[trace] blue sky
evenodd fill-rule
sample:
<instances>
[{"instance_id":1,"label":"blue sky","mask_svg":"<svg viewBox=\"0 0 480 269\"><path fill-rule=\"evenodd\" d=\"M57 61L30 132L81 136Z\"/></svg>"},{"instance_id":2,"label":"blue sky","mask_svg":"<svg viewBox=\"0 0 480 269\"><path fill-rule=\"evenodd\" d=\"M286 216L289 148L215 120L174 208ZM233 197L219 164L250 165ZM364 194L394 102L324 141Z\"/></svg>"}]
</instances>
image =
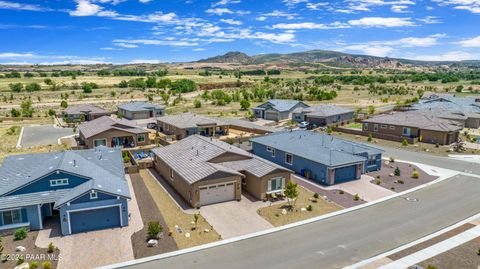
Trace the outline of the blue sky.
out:
<instances>
[{"instance_id":1,"label":"blue sky","mask_svg":"<svg viewBox=\"0 0 480 269\"><path fill-rule=\"evenodd\" d=\"M318 49L342 51L351 53L425 60L455 60L480 59L480 0L353 0L331 1L309 0L216 0L212 1L188 0L38 0L27 1L13 0L0 1L0 63L32 63L45 64L78 63L121 63L190 61L222 54L232 50L241 51L251 55L265 53L284 53Z\"/></svg>"}]
</instances>

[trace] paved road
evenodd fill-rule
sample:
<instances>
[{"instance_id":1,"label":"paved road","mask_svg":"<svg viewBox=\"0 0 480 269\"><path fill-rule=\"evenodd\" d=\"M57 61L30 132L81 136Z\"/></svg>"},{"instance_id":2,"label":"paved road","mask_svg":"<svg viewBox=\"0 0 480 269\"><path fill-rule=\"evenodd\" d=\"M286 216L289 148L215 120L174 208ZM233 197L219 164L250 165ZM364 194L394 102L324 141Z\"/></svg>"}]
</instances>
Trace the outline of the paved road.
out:
<instances>
[{"instance_id":1,"label":"paved road","mask_svg":"<svg viewBox=\"0 0 480 269\"><path fill-rule=\"evenodd\" d=\"M468 173L480 175L480 167L477 163L471 162L452 159L452 158L436 156L424 153L415 152L411 151L394 148L386 147L376 145L374 146L385 150L383 156L388 157L394 157L395 159L415 162L444 168Z\"/></svg>"},{"instance_id":2,"label":"paved road","mask_svg":"<svg viewBox=\"0 0 480 269\"><path fill-rule=\"evenodd\" d=\"M24 126L24 132L21 143L21 147L28 147L44 145L56 145L58 142L58 138L74 134L73 129L71 128L54 128L52 124L47 124L49 125L44 125Z\"/></svg>"},{"instance_id":3,"label":"paved road","mask_svg":"<svg viewBox=\"0 0 480 269\"><path fill-rule=\"evenodd\" d=\"M241 269L250 268L340 268L371 257L415 240L437 231L476 214L480 213L480 179L464 176L457 176L409 194L409 196L417 198L419 202L410 202L400 197L341 215L309 224L254 238L186 254L136 265L128 268L150 269L165 268L173 269L180 268L207 268L212 269L237 268Z\"/></svg>"}]
</instances>

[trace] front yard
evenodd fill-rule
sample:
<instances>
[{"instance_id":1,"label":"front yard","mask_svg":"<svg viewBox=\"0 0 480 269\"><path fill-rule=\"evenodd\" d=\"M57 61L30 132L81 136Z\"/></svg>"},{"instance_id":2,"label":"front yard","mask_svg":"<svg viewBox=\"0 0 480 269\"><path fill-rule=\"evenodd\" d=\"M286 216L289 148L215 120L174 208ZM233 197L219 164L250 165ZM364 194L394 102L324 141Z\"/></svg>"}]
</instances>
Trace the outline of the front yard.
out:
<instances>
[{"instance_id":1,"label":"front yard","mask_svg":"<svg viewBox=\"0 0 480 269\"><path fill-rule=\"evenodd\" d=\"M60 257L60 251L53 246L51 253L47 248L40 248L35 245L35 243L38 233L38 231L27 232L27 237L24 239L15 241L13 235L9 235L1 237L0 245L4 248L2 252L0 246L1 261L0 268L13 268L16 266L25 262L30 264L30 266L37 264L39 268L57 268L57 261ZM16 247L24 247L25 251L16 251Z\"/></svg>"},{"instance_id":2,"label":"front yard","mask_svg":"<svg viewBox=\"0 0 480 269\"><path fill-rule=\"evenodd\" d=\"M213 242L221 239L220 236L206 220L200 214L199 216L196 229L192 230L194 218L194 215L185 213L172 199L159 183L149 172L149 170L141 169L140 174L143 179L145 184L160 212L173 238L179 249L191 247ZM164 236L171 236L167 234Z\"/></svg>"},{"instance_id":3,"label":"front yard","mask_svg":"<svg viewBox=\"0 0 480 269\"><path fill-rule=\"evenodd\" d=\"M340 210L343 208L332 202L325 201L321 196L315 200L314 193L299 185L297 188L299 194L293 211L288 211L288 202L276 204L259 209L258 214L264 218L274 226L276 227L303 220L315 217Z\"/></svg>"}]
</instances>

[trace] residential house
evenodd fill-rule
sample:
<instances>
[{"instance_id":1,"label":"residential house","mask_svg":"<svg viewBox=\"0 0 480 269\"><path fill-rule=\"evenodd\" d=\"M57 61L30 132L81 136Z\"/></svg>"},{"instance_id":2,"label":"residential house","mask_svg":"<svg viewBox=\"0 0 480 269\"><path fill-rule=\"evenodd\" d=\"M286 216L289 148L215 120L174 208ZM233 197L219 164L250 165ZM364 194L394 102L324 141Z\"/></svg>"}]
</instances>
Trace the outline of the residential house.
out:
<instances>
[{"instance_id":1,"label":"residential house","mask_svg":"<svg viewBox=\"0 0 480 269\"><path fill-rule=\"evenodd\" d=\"M425 100L421 100L417 103L412 105L410 109L417 110L424 110L430 109L439 111L452 112L449 114L461 114L466 117L463 123L464 127L468 128L472 128L476 129L480 127L480 98L468 97L434 97ZM454 119L455 121L456 116L449 118L447 113L443 116L447 119Z\"/></svg>"},{"instance_id":2,"label":"residential house","mask_svg":"<svg viewBox=\"0 0 480 269\"><path fill-rule=\"evenodd\" d=\"M195 134L199 134L203 136L218 136L227 135L229 128L229 124L224 122L219 119L210 118L188 112L188 113L179 114L175 115L170 115L157 118L157 122L158 130L166 134L175 136L175 140L180 140L188 136Z\"/></svg>"},{"instance_id":3,"label":"residential house","mask_svg":"<svg viewBox=\"0 0 480 269\"><path fill-rule=\"evenodd\" d=\"M125 178L122 156L120 149L110 149L103 146L95 149L36 154L14 155L6 157L0 169L0 230L11 230L23 227L33 230L43 229L46 220L51 219L60 224L61 234L66 235L103 229L128 226L129 222L127 201L131 198L128 184Z\"/></svg>"},{"instance_id":4,"label":"residential house","mask_svg":"<svg viewBox=\"0 0 480 269\"><path fill-rule=\"evenodd\" d=\"M462 129L462 125L455 121L438 117L429 111L423 110L418 111L396 112L374 116L368 119L362 120L363 126L363 132L366 134L370 133L375 137L400 141L404 139L412 139L427 143L446 145L458 141L459 133Z\"/></svg>"},{"instance_id":5,"label":"residential house","mask_svg":"<svg viewBox=\"0 0 480 269\"><path fill-rule=\"evenodd\" d=\"M169 146L153 149L155 170L193 207L234 200L240 200L243 192L247 192L257 199L263 199L283 193L285 185L290 179L291 171L287 169L219 140L198 135L192 135Z\"/></svg>"},{"instance_id":6,"label":"residential house","mask_svg":"<svg viewBox=\"0 0 480 269\"><path fill-rule=\"evenodd\" d=\"M77 122L90 121L103 116L109 115L108 111L100 107L90 104L81 104L79 105L70 106L64 110L63 115L64 120L68 123Z\"/></svg>"},{"instance_id":7,"label":"residential house","mask_svg":"<svg viewBox=\"0 0 480 269\"><path fill-rule=\"evenodd\" d=\"M379 170L381 169L381 162L382 150L366 145L311 131L301 130L297 131L287 131L274 133L261 137L251 138L253 153L260 157L292 170L298 174L317 183L325 185L331 185L359 179L363 173Z\"/></svg>"},{"instance_id":8,"label":"residential house","mask_svg":"<svg viewBox=\"0 0 480 269\"><path fill-rule=\"evenodd\" d=\"M291 119L293 111L298 108L305 108L310 107L301 101L295 100L288 100L272 99L254 108L252 108L252 112L255 117L267 120L279 121Z\"/></svg>"},{"instance_id":9,"label":"residential house","mask_svg":"<svg viewBox=\"0 0 480 269\"><path fill-rule=\"evenodd\" d=\"M154 117L159 117L165 115L165 107L161 105L148 103L139 101L132 101L134 102L125 103L118 106L118 114L122 117L131 120L146 119Z\"/></svg>"},{"instance_id":10,"label":"residential house","mask_svg":"<svg viewBox=\"0 0 480 269\"><path fill-rule=\"evenodd\" d=\"M321 105L306 107L299 107L294 110L292 114L292 120L298 122L307 121L315 124L318 126L324 126L332 124L345 122L353 119L355 110L334 105L328 104L323 104Z\"/></svg>"},{"instance_id":11,"label":"residential house","mask_svg":"<svg viewBox=\"0 0 480 269\"><path fill-rule=\"evenodd\" d=\"M87 148L93 148L98 146L117 147L125 147L127 148L146 145L150 144L149 134L148 131L137 126L135 122L123 119L118 119L106 116L87 122L82 123L78 126L79 134L79 144L83 145Z\"/></svg>"}]
</instances>

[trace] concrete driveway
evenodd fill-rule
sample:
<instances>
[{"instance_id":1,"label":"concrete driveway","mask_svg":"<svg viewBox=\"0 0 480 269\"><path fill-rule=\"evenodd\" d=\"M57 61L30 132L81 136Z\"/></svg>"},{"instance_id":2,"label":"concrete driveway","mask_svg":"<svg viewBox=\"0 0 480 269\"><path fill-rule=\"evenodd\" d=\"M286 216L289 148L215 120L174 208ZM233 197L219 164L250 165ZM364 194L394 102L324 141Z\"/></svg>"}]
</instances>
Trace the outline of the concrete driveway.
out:
<instances>
[{"instance_id":1,"label":"concrete driveway","mask_svg":"<svg viewBox=\"0 0 480 269\"><path fill-rule=\"evenodd\" d=\"M61 258L58 264L59 269L67 268L86 269L93 268L109 264L133 260L134 258L131 240L132 234L142 229L143 224L132 185L129 176L127 176L130 190L132 197L128 204L130 216L129 226L122 228L109 229L71 235L63 237L59 235L59 223L48 229L41 230L38 235L35 244L39 247L46 248L51 241L52 243L60 249L60 254Z\"/></svg>"},{"instance_id":2,"label":"concrete driveway","mask_svg":"<svg viewBox=\"0 0 480 269\"><path fill-rule=\"evenodd\" d=\"M67 128L55 127L52 123L47 125L32 125L24 127L23 135L20 142L20 146L26 148L34 146L50 145L54 145L58 144L58 139L65 136L74 135L73 128Z\"/></svg>"},{"instance_id":3,"label":"concrete driveway","mask_svg":"<svg viewBox=\"0 0 480 269\"><path fill-rule=\"evenodd\" d=\"M257 213L257 209L270 205L270 202L262 202L250 197L251 196L242 195L242 199L239 201L234 201L226 202L204 206L200 207L200 213L215 229L222 237L224 239L235 237L271 228L274 227Z\"/></svg>"},{"instance_id":4,"label":"concrete driveway","mask_svg":"<svg viewBox=\"0 0 480 269\"><path fill-rule=\"evenodd\" d=\"M361 178L362 179L350 181L345 183L337 184L333 186L327 187L324 189L339 189L353 195L358 194L362 200L369 202L383 198L397 193L390 190L374 184L369 182L375 178L367 175L362 175Z\"/></svg>"}]
</instances>

